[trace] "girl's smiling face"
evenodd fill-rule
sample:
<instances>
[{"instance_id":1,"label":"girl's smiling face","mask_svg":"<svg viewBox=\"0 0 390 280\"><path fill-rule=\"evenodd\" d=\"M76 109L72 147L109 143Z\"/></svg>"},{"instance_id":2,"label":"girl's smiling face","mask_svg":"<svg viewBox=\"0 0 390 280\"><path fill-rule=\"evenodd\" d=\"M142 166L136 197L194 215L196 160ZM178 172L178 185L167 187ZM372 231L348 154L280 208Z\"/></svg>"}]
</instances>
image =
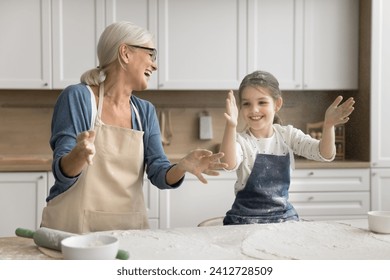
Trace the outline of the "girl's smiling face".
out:
<instances>
[{"instance_id":1,"label":"girl's smiling face","mask_svg":"<svg viewBox=\"0 0 390 280\"><path fill-rule=\"evenodd\" d=\"M241 97L241 105L240 103L241 110L241 114L246 124L248 125L251 132L255 137L260 138L267 138L273 136L273 124L275 113L279 111L281 107L283 102L281 96L277 99L272 98L269 90L265 87L257 87L247 86L242 90Z\"/></svg>"}]
</instances>

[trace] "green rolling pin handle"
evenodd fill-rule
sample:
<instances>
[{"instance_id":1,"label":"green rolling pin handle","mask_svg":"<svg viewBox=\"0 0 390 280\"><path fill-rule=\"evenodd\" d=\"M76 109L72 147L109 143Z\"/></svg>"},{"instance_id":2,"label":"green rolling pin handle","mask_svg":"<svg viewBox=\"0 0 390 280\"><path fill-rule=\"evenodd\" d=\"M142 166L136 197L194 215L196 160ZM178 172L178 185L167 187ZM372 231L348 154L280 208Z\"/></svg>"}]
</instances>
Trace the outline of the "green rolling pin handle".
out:
<instances>
[{"instance_id":1,"label":"green rolling pin handle","mask_svg":"<svg viewBox=\"0 0 390 280\"><path fill-rule=\"evenodd\" d=\"M28 229L21 228L17 228L15 231L16 236L34 239L35 242L36 244L37 242L36 240L34 238L35 231ZM129 258L129 254L127 251L119 249L117 254L116 257L117 259L124 260L128 260ZM61 251L57 246L53 246L52 244L39 244L41 245L48 248ZM42 241L39 241L38 243L42 243Z\"/></svg>"},{"instance_id":2,"label":"green rolling pin handle","mask_svg":"<svg viewBox=\"0 0 390 280\"><path fill-rule=\"evenodd\" d=\"M117 255L116 254L116 259L124 260L128 260L129 258L129 253L127 251L119 249Z\"/></svg>"},{"instance_id":3,"label":"green rolling pin handle","mask_svg":"<svg viewBox=\"0 0 390 280\"><path fill-rule=\"evenodd\" d=\"M15 231L16 236L28 238L33 238L35 231L27 229L21 228L17 228Z\"/></svg>"}]
</instances>

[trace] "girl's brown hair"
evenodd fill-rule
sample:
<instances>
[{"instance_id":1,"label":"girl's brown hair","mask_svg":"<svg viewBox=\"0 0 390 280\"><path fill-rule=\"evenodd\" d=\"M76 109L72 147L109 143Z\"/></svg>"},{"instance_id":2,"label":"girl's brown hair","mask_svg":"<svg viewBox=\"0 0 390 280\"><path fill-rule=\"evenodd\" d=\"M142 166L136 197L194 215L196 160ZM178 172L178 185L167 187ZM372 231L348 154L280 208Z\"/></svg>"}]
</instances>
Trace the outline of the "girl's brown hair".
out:
<instances>
[{"instance_id":1,"label":"girl's brown hair","mask_svg":"<svg viewBox=\"0 0 390 280\"><path fill-rule=\"evenodd\" d=\"M271 96L275 101L282 97L281 89L280 91L279 87L279 83L277 79L269 72L263 71L258 70L251 73L244 77L240 85L238 92L240 105L242 100L242 94L243 90L247 87L252 87L256 88L260 87L269 89ZM279 116L275 113L274 122L275 123L281 124L281 120Z\"/></svg>"}]
</instances>

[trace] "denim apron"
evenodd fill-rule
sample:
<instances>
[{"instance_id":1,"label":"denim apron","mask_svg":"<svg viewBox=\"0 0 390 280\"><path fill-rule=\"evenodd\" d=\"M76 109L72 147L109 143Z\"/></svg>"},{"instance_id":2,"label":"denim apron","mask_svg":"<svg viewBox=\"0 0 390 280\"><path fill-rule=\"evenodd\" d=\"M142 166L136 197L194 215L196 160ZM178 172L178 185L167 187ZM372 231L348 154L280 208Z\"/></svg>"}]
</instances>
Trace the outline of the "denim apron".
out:
<instances>
[{"instance_id":1,"label":"denim apron","mask_svg":"<svg viewBox=\"0 0 390 280\"><path fill-rule=\"evenodd\" d=\"M290 184L290 157L289 153L285 155L257 154L252 171L244 188L238 192L232 207L227 213L223 221L224 225L245 224L277 223L292 220L299 220L298 214L292 205L288 201L288 192Z\"/></svg>"}]
</instances>

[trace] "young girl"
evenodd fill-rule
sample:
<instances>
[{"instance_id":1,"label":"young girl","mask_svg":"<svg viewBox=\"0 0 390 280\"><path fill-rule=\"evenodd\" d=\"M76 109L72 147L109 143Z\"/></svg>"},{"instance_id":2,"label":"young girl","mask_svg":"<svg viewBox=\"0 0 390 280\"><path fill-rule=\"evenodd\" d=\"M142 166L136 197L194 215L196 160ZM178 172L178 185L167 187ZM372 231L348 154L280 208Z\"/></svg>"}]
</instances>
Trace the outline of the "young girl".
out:
<instances>
[{"instance_id":1,"label":"young girl","mask_svg":"<svg viewBox=\"0 0 390 280\"><path fill-rule=\"evenodd\" d=\"M220 151L226 155L220 160L228 164L227 170L237 170L237 181L235 185L236 198L231 209L227 213L224 219L224 225L260 223L275 223L299 219L297 212L288 200L288 192L290 184L290 166L293 162L295 154L317 161L332 161L335 156L335 126L345 123L349 120L348 116L352 113L354 101L351 97L342 104L342 96L338 96L326 111L321 140L316 140L290 125L284 126L274 123L277 118L276 113L281 109L283 102L278 82L272 74L262 71L255 71L244 78L239 88L239 100L240 112L247 126L242 133L236 133L239 112L237 108L235 98L231 90L226 101L226 126Z\"/></svg>"}]
</instances>

